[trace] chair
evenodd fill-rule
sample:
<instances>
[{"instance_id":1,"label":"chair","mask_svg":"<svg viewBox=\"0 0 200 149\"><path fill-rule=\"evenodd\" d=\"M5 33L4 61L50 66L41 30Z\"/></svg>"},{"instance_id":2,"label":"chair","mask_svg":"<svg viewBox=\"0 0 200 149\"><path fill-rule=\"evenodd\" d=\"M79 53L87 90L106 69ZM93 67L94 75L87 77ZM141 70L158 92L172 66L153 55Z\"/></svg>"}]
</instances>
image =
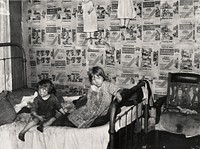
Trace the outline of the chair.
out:
<instances>
[{"instance_id":1,"label":"chair","mask_svg":"<svg viewBox=\"0 0 200 149\"><path fill-rule=\"evenodd\" d=\"M160 148L160 143L162 139L162 133L166 132L173 135L178 134L184 136L185 138L198 136L200 133L200 113L199 115L200 109L200 75L192 73L169 73L168 76L167 95L158 99L157 100L155 104L157 112L156 116L155 135L155 141L156 148Z\"/></svg>"}]
</instances>

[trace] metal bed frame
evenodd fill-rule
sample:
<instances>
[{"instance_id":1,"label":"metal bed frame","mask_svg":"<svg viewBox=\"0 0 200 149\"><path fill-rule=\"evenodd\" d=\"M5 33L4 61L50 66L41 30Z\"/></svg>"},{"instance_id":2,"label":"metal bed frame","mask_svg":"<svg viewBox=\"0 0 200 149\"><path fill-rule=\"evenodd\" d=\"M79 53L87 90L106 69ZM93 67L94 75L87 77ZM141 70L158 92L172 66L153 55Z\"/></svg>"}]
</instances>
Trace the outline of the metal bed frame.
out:
<instances>
[{"instance_id":1,"label":"metal bed frame","mask_svg":"<svg viewBox=\"0 0 200 149\"><path fill-rule=\"evenodd\" d=\"M142 132L136 133L134 132L135 124L136 121L140 121L141 125L145 126L144 127L144 134L148 133L148 113L149 109L148 102L149 99L145 100L147 101L145 103L144 100L138 99L136 99L136 101L139 100L141 101L136 103L133 102L131 103L135 105L125 112L122 116L126 116L125 117L127 121L127 115L130 111L132 114L134 107L136 107L136 120L134 120L131 124L127 124L127 122L126 121L126 126L121 130L118 131L118 138L116 135L115 123L116 121L121 119L121 117L118 117L116 120L117 112L123 104L121 106L117 101L113 101L111 104L111 109L109 127L110 145L110 149L124 149L133 148L137 149L138 141L139 143L139 138L144 140L145 136L141 136L144 138L140 138L140 133ZM145 86L145 82L143 81L142 81L130 89L126 90L122 95L122 99L124 100L128 100L132 96L141 90L141 87ZM143 111L143 115L139 116L138 113L138 104L142 103L143 102L144 109ZM142 124L142 118L144 118L144 124ZM131 113L131 122L133 118ZM143 98L141 97L136 97L139 98ZM129 144L128 142L129 140Z\"/></svg>"},{"instance_id":2,"label":"metal bed frame","mask_svg":"<svg viewBox=\"0 0 200 149\"><path fill-rule=\"evenodd\" d=\"M0 48L1 50L4 49L2 50L6 49L2 47L10 47L11 51L11 57L1 58L0 61L3 61L4 69L4 73L6 70L6 62L10 60L12 63L16 63L14 62L18 59L19 60L21 60L23 68L22 68L23 70L21 76L23 80L22 79L22 83L21 87L17 87L16 89L21 88L26 88L27 86L27 68L26 68L27 66L26 65L27 61L25 51L23 47L19 44L18 43L14 43L10 42L12 43L0 43ZM17 47L19 49L20 55L21 56L12 56L12 50L16 50L17 49L12 47ZM7 89L6 82L6 75L4 75L5 86L4 87L5 91ZM12 69L11 70L13 71L12 74L15 74L15 71L11 65ZM13 79L13 76L12 77Z\"/></svg>"}]
</instances>

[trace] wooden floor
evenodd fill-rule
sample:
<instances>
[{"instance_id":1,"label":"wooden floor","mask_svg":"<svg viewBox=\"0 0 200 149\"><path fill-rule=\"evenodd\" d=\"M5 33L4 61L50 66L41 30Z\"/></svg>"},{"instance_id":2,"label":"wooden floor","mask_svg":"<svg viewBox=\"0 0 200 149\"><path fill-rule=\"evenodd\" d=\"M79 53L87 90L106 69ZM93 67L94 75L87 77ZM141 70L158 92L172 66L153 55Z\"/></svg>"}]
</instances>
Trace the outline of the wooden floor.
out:
<instances>
[{"instance_id":1,"label":"wooden floor","mask_svg":"<svg viewBox=\"0 0 200 149\"><path fill-rule=\"evenodd\" d=\"M187 138L186 139L184 135L177 135L164 132L163 131L158 145L158 143L155 139L155 131L151 131L151 132L147 134L141 133L138 135L134 135L131 139L129 136L127 141L123 140L119 140L116 145L116 149L200 149L200 137Z\"/></svg>"},{"instance_id":2,"label":"wooden floor","mask_svg":"<svg viewBox=\"0 0 200 149\"><path fill-rule=\"evenodd\" d=\"M145 137L141 145L138 146L138 149L200 149L200 137L187 138L183 135L172 134L170 133L165 132L161 132L161 135L159 137L159 142L156 142L155 137L155 131L151 131L153 132L148 133Z\"/></svg>"}]
</instances>

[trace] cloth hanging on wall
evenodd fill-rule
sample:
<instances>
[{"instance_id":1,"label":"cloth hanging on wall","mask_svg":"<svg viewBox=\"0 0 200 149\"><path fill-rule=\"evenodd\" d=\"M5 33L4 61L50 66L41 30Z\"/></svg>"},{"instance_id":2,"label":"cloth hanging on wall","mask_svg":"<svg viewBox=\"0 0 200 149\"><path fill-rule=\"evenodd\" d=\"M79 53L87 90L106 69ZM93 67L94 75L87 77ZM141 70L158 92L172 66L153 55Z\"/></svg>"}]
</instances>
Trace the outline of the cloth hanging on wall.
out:
<instances>
[{"instance_id":1,"label":"cloth hanging on wall","mask_svg":"<svg viewBox=\"0 0 200 149\"><path fill-rule=\"evenodd\" d=\"M84 28L84 32L92 32L97 31L97 17L95 8L92 1L91 0L87 2L82 1L84 2L82 4L83 14ZM91 11L89 14L88 11Z\"/></svg>"},{"instance_id":2,"label":"cloth hanging on wall","mask_svg":"<svg viewBox=\"0 0 200 149\"><path fill-rule=\"evenodd\" d=\"M133 1L131 0L119 0L118 3L118 18L130 18L130 19L135 17L136 16L136 12L134 8Z\"/></svg>"}]
</instances>

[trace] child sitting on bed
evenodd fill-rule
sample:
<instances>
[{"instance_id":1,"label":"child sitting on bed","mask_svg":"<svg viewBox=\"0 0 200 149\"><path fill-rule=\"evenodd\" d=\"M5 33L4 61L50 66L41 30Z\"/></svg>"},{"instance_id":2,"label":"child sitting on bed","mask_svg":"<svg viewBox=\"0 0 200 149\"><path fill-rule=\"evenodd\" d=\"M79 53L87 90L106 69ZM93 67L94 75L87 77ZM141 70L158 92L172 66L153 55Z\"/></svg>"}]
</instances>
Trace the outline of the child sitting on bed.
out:
<instances>
[{"instance_id":1,"label":"child sitting on bed","mask_svg":"<svg viewBox=\"0 0 200 149\"><path fill-rule=\"evenodd\" d=\"M88 73L89 80L91 84L91 85L87 93L87 100L86 104L73 111L68 115L63 116L59 117L53 125L62 125L72 126L73 123L74 127L82 128L86 128L94 126L100 124L95 124L97 118L106 116L108 114L110 105L112 101L112 96L114 96L116 100L120 101L123 99L122 98L119 92L119 88L114 84L108 81L103 69L100 67L96 66L91 68Z\"/></svg>"},{"instance_id":2,"label":"child sitting on bed","mask_svg":"<svg viewBox=\"0 0 200 149\"><path fill-rule=\"evenodd\" d=\"M24 128L19 134L18 137L20 140L25 141L25 134L29 129L38 124L40 125L36 128L40 131L43 132L43 128L52 124L56 119L56 111L58 111L63 114L65 114L64 110L62 108L60 103L55 95L56 91L53 84L50 80L44 79L46 80L40 80L42 81L38 82L38 96L34 98L33 104L31 109L32 119Z\"/></svg>"}]
</instances>

